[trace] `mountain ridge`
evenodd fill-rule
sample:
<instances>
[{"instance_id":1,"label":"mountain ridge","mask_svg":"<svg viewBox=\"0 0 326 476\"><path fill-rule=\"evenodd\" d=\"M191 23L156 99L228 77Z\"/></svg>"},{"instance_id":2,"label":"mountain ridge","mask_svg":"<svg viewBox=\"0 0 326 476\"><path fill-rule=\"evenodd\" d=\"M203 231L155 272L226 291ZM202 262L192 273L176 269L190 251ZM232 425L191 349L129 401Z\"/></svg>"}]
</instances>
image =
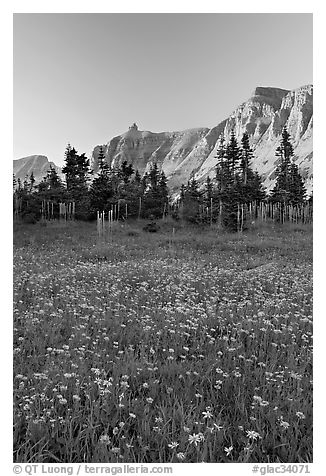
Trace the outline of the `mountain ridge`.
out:
<instances>
[{"instance_id":1,"label":"mountain ridge","mask_svg":"<svg viewBox=\"0 0 326 476\"><path fill-rule=\"evenodd\" d=\"M248 132L250 143L254 152L253 167L262 176L266 189L270 190L275 182L275 171L277 164L275 152L279 144L283 126L287 127L294 149L294 160L298 165L305 182L309 194L312 190L313 180L312 158L313 154L313 84L308 84L292 90L257 85L249 98L233 110L229 116L212 127L199 127L176 131L153 132L148 130L141 131L134 122L127 131L110 139L107 143L102 145L107 162L113 167L118 166L125 160L142 174L149 170L151 164L155 162L165 173L172 193L176 193L182 184L187 182L193 175L201 184L209 176L215 176L216 154L221 133L228 140L233 129L239 143L244 132ZM17 177L24 178L28 169L29 174L33 169L36 180L43 177L51 163L60 174L62 170L47 160L47 156L31 156L14 161L14 171ZM97 170L97 158L101 145L96 145L93 150L91 159L92 169Z\"/></svg>"},{"instance_id":2,"label":"mountain ridge","mask_svg":"<svg viewBox=\"0 0 326 476\"><path fill-rule=\"evenodd\" d=\"M292 90L262 86L256 86L248 100L240 104L228 117L212 128L207 127L187 129L183 131L178 131L154 133L150 131L139 131L135 123L124 133L111 139L108 143L102 145L107 161L113 166L120 165L125 159L142 173L149 169L151 163L156 162L164 171L167 176L169 185L174 192L193 175L201 182L208 176L215 176L216 154L219 137L223 133L227 141L233 129L239 142L245 130L249 135L251 145L254 150L253 168L263 176L264 184L268 191L275 182L275 174L276 162L275 151L279 143L281 132L284 126L288 128L294 147L295 159L305 179L308 192L312 191L312 142L313 86L309 84ZM96 160L100 146L95 146L92 155L92 160L96 170Z\"/></svg>"},{"instance_id":3,"label":"mountain ridge","mask_svg":"<svg viewBox=\"0 0 326 476\"><path fill-rule=\"evenodd\" d=\"M60 167L53 162L49 161L47 157L43 155L37 155L37 154L13 160L13 172L15 175L16 179L20 179L22 182L25 178L30 176L33 171L34 174L35 182L38 183L46 176L47 172L51 166L55 168L60 177L62 176L62 172Z\"/></svg>"}]
</instances>

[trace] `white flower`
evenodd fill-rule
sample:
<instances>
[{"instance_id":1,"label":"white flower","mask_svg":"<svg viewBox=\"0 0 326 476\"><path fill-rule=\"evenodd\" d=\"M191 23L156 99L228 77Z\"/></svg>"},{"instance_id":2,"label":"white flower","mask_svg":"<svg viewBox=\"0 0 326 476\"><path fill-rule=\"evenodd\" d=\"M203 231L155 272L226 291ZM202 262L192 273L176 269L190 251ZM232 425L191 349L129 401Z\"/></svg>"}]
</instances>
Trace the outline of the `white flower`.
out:
<instances>
[{"instance_id":1,"label":"white flower","mask_svg":"<svg viewBox=\"0 0 326 476\"><path fill-rule=\"evenodd\" d=\"M252 430L252 431L247 430L247 437L250 439L257 440L255 439L260 438L261 440L261 436L256 432Z\"/></svg>"},{"instance_id":2,"label":"white flower","mask_svg":"<svg viewBox=\"0 0 326 476\"><path fill-rule=\"evenodd\" d=\"M186 457L184 453L180 452L178 453L176 454L178 455L176 455L179 460L181 460L181 461L185 459L185 457Z\"/></svg>"},{"instance_id":3,"label":"white flower","mask_svg":"<svg viewBox=\"0 0 326 476\"><path fill-rule=\"evenodd\" d=\"M111 440L109 436L105 434L100 437L100 442L102 443L109 444Z\"/></svg>"},{"instance_id":4,"label":"white flower","mask_svg":"<svg viewBox=\"0 0 326 476\"><path fill-rule=\"evenodd\" d=\"M175 442L170 442L172 443L168 444L168 446L170 449L174 449L178 447L179 445L179 443Z\"/></svg>"},{"instance_id":5,"label":"white flower","mask_svg":"<svg viewBox=\"0 0 326 476\"><path fill-rule=\"evenodd\" d=\"M306 418L304 414L303 413L298 411L297 413L296 411L296 416L300 419L305 419Z\"/></svg>"},{"instance_id":6,"label":"white flower","mask_svg":"<svg viewBox=\"0 0 326 476\"><path fill-rule=\"evenodd\" d=\"M193 433L192 435L189 435L188 440L191 445L193 442L196 447L198 443L204 441L204 435L202 433L198 433L198 434Z\"/></svg>"},{"instance_id":7,"label":"white flower","mask_svg":"<svg viewBox=\"0 0 326 476\"><path fill-rule=\"evenodd\" d=\"M280 421L280 426L286 429L288 429L290 425L289 424L289 423L283 420Z\"/></svg>"},{"instance_id":8,"label":"white flower","mask_svg":"<svg viewBox=\"0 0 326 476\"><path fill-rule=\"evenodd\" d=\"M213 418L213 415L209 409L206 409L206 411L202 412L203 416L204 419L208 419Z\"/></svg>"},{"instance_id":9,"label":"white flower","mask_svg":"<svg viewBox=\"0 0 326 476\"><path fill-rule=\"evenodd\" d=\"M225 447L224 450L225 451L227 456L229 456L233 449L233 446L228 447L230 448Z\"/></svg>"}]
</instances>

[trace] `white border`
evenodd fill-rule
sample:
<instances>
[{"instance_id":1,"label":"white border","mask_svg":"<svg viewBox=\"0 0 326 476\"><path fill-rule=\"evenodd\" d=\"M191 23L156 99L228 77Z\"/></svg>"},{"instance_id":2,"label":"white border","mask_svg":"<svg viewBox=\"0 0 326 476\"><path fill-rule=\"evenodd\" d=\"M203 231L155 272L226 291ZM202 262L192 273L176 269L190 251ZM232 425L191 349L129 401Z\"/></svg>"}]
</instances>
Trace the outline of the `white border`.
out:
<instances>
[{"instance_id":1,"label":"white border","mask_svg":"<svg viewBox=\"0 0 326 476\"><path fill-rule=\"evenodd\" d=\"M324 299L325 253L325 213L324 198L321 191L325 188L326 172L326 143L324 129L326 110L325 104L326 86L324 79L326 18L322 2L312 1L273 1L272 4L260 1L244 1L220 2L203 0L199 2L155 1L103 1L98 0L86 1L59 0L55 1L21 1L4 2L1 6L0 21L2 72L1 76L2 112L1 116L2 156L2 186L0 190L2 202L2 233L1 246L3 266L1 276L1 326L2 344L1 349L2 365L2 378L1 407L5 420L2 429L2 439L0 447L5 468L2 474L12 474L12 432L11 428L12 376L12 285L12 222L11 203L12 151L13 136L12 125L12 95L13 91L12 70L12 13L47 13L56 12L69 13L140 12L153 13L186 13L314 13L314 114L315 118L314 137L314 155L315 159L314 172L314 250L315 254L314 267L314 295L315 299L314 314L315 345L314 374L315 389L314 396L314 461L312 475L325 473L322 462L325 461L323 442L325 423L324 399L325 389L323 368L326 363L323 351L325 331ZM204 471L211 474L211 466L221 474L251 474L251 465L226 465L217 465L204 465ZM193 474L198 471L196 465L179 465L174 474L182 472Z\"/></svg>"}]
</instances>

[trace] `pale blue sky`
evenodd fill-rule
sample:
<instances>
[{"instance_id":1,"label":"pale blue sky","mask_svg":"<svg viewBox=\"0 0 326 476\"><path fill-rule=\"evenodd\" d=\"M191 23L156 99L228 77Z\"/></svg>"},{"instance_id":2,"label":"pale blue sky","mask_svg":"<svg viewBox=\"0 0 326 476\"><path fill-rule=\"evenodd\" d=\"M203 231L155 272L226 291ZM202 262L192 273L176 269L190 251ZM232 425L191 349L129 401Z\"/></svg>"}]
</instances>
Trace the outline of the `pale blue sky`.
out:
<instances>
[{"instance_id":1,"label":"pale blue sky","mask_svg":"<svg viewBox=\"0 0 326 476\"><path fill-rule=\"evenodd\" d=\"M65 147L69 141L79 151L89 155L95 145L105 143L114 136L124 132L135 121L141 130L161 131L181 130L194 127L212 127L228 116L236 106L247 99L256 86L269 86L292 89L312 82L312 14L80 14L14 14L14 159L35 154L46 155L58 165L62 165Z\"/></svg>"}]
</instances>

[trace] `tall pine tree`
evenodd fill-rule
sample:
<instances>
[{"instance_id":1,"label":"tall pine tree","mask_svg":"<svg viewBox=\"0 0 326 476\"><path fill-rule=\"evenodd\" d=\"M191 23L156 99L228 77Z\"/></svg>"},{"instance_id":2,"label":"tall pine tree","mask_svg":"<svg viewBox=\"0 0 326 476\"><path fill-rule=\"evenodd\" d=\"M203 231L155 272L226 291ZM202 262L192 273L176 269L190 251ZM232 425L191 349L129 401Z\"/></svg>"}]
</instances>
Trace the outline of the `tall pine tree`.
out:
<instances>
[{"instance_id":1,"label":"tall pine tree","mask_svg":"<svg viewBox=\"0 0 326 476\"><path fill-rule=\"evenodd\" d=\"M271 194L272 201L277 201L286 204L295 204L300 203L305 199L306 191L303 180L300 174L297 166L294 162L294 152L290 137L286 127L283 127L281 142L276 151L276 156L278 159L279 163L276 170L276 182Z\"/></svg>"}]
</instances>

